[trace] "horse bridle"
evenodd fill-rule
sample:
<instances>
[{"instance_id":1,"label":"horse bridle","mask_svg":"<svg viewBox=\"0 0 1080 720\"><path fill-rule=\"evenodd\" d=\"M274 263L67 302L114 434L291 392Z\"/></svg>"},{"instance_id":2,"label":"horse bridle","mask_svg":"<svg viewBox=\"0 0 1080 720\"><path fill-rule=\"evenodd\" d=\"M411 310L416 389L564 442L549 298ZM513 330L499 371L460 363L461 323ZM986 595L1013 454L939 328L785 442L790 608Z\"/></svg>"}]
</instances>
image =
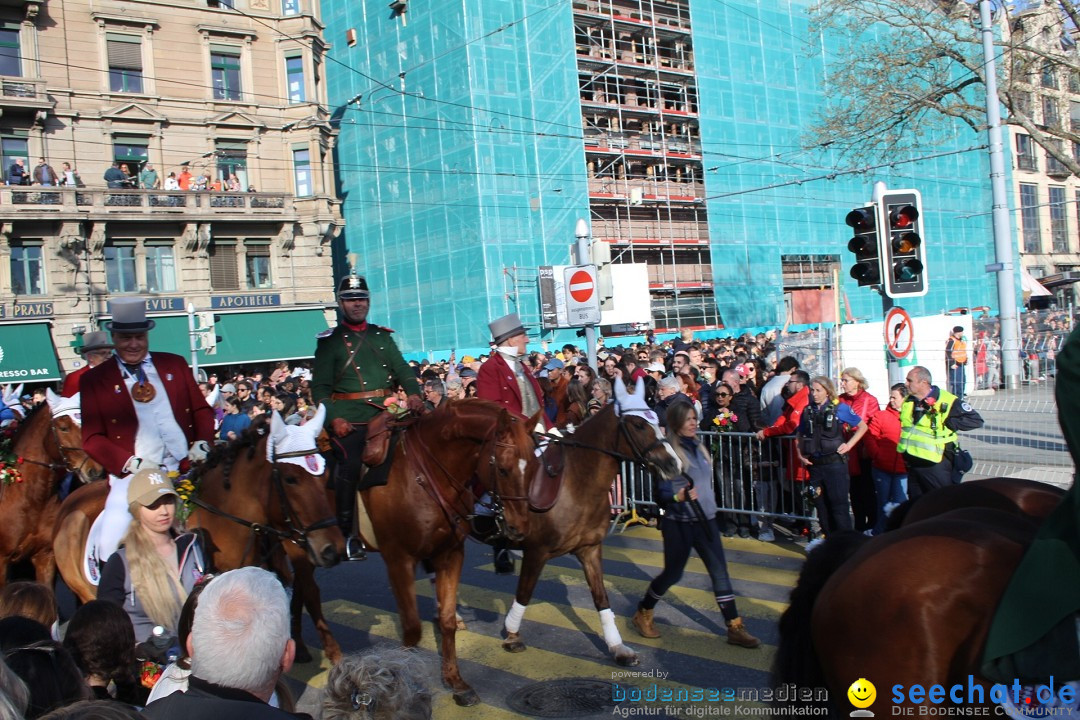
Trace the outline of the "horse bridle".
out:
<instances>
[{"instance_id":1,"label":"horse bridle","mask_svg":"<svg viewBox=\"0 0 1080 720\"><path fill-rule=\"evenodd\" d=\"M290 541L310 551L309 533L337 525L337 521L333 516L319 520L305 527L301 527L297 519L297 515L288 499L280 473L278 462L285 459L308 456L317 453L317 449L311 449L278 454L274 452L271 458L271 484L276 490L285 518L286 530L280 530L268 524L258 523L239 517L207 503L196 497L191 500L193 504L214 514L249 528L254 532L272 536L282 541Z\"/></svg>"},{"instance_id":2,"label":"horse bridle","mask_svg":"<svg viewBox=\"0 0 1080 720\"><path fill-rule=\"evenodd\" d=\"M63 469L75 473L81 477L83 468L91 459L82 447L69 446L62 443L56 424L56 417L50 419L49 427L61 457L62 463L47 463L25 457L21 458L22 462L36 465L53 470ZM77 467L73 466L68 456L68 451L76 451L83 452L84 457Z\"/></svg>"},{"instance_id":3,"label":"horse bridle","mask_svg":"<svg viewBox=\"0 0 1080 720\"><path fill-rule=\"evenodd\" d=\"M549 442L567 447L575 447L590 450L601 453L622 461L634 462L646 466L652 464L648 459L648 454L658 447L662 447L666 442L663 438L659 438L643 448L636 441L627 428L624 420L632 414L628 413L618 416L617 431L621 437L625 438L632 451L631 455L614 450L579 441L570 437L538 433L539 437L546 438ZM644 422L649 422L642 418L638 418Z\"/></svg>"}]
</instances>

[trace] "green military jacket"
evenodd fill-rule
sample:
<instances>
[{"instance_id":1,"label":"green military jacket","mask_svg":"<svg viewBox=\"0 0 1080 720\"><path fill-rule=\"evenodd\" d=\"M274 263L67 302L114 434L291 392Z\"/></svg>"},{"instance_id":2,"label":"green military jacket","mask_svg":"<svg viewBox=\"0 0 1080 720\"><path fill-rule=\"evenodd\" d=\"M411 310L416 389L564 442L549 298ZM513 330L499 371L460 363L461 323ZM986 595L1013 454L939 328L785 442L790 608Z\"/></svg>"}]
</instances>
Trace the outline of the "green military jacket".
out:
<instances>
[{"instance_id":1,"label":"green military jacket","mask_svg":"<svg viewBox=\"0 0 1080 720\"><path fill-rule=\"evenodd\" d=\"M356 332L340 324L334 328L319 334L315 354L311 389L314 404L324 403L327 409L326 426L339 417L353 423L368 423L378 412L385 398L378 397L365 400L331 400L333 393L355 393L386 389L393 392L399 384L411 395L420 395L419 383L413 370L406 362L391 336L391 330L368 323L364 331ZM359 347L350 363L348 357Z\"/></svg>"}]
</instances>

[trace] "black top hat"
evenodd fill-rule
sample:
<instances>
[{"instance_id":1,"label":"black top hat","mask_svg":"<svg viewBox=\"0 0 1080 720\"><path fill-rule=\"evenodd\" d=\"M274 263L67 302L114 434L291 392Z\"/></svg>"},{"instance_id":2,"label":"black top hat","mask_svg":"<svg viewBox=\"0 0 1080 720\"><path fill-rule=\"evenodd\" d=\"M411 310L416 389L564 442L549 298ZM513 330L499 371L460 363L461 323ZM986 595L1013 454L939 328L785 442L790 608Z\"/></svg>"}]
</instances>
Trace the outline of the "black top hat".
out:
<instances>
[{"instance_id":1,"label":"black top hat","mask_svg":"<svg viewBox=\"0 0 1080 720\"><path fill-rule=\"evenodd\" d=\"M368 299L370 296L368 286L364 277L351 274L342 278L337 289L338 298L341 300L347 300Z\"/></svg>"},{"instance_id":2,"label":"black top hat","mask_svg":"<svg viewBox=\"0 0 1080 720\"><path fill-rule=\"evenodd\" d=\"M130 298L117 298L109 301L109 306L112 316L112 321L107 324L109 330L114 333L143 333L155 327L155 321L147 318L145 299L140 297L132 297Z\"/></svg>"}]
</instances>

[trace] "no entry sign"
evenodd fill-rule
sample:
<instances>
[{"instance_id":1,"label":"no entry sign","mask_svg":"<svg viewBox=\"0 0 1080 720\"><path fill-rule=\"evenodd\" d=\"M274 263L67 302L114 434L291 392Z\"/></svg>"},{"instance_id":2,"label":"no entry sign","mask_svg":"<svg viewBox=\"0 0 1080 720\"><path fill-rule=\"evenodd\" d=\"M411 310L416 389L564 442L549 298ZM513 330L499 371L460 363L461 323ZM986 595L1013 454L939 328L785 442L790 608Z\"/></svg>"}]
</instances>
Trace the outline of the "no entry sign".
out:
<instances>
[{"instance_id":1,"label":"no entry sign","mask_svg":"<svg viewBox=\"0 0 1080 720\"><path fill-rule=\"evenodd\" d=\"M594 266L569 266L565 268L564 280L566 291L566 304L567 314L570 326L577 327L596 324L600 323L600 307L599 298L596 288L597 284Z\"/></svg>"},{"instance_id":2,"label":"no entry sign","mask_svg":"<svg viewBox=\"0 0 1080 720\"><path fill-rule=\"evenodd\" d=\"M572 299L580 303L586 303L593 295L595 288L595 284L593 278L589 272L582 270L577 270L571 276L567 284L570 295Z\"/></svg>"}]
</instances>

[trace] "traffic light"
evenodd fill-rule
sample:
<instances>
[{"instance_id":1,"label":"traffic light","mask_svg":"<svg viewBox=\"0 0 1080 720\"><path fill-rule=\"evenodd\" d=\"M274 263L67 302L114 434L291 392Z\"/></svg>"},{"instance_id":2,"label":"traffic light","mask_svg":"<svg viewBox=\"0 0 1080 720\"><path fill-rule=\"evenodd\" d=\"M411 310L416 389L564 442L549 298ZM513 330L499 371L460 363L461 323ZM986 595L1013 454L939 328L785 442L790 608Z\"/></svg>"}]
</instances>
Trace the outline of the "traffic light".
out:
<instances>
[{"instance_id":1,"label":"traffic light","mask_svg":"<svg viewBox=\"0 0 1080 720\"><path fill-rule=\"evenodd\" d=\"M858 286L875 285L881 283L881 267L879 253L879 243L877 209L873 204L852 210L846 217L846 224L853 228L854 234L848 244L848 250L855 254L856 262L850 270L851 277L858 281Z\"/></svg>"},{"instance_id":2,"label":"traffic light","mask_svg":"<svg viewBox=\"0 0 1080 720\"><path fill-rule=\"evenodd\" d=\"M917 190L902 190L887 192L881 199L882 216L887 224L887 236L883 244L885 283L885 294L892 298L901 297L924 296L928 291L921 214L921 196Z\"/></svg>"},{"instance_id":3,"label":"traffic light","mask_svg":"<svg viewBox=\"0 0 1080 720\"><path fill-rule=\"evenodd\" d=\"M216 322L220 320L220 316L212 312L201 312L196 314L199 323L198 332L200 349L207 355L212 355L216 353L216 349L217 343L221 341L221 337L217 335L215 330Z\"/></svg>"}]
</instances>

